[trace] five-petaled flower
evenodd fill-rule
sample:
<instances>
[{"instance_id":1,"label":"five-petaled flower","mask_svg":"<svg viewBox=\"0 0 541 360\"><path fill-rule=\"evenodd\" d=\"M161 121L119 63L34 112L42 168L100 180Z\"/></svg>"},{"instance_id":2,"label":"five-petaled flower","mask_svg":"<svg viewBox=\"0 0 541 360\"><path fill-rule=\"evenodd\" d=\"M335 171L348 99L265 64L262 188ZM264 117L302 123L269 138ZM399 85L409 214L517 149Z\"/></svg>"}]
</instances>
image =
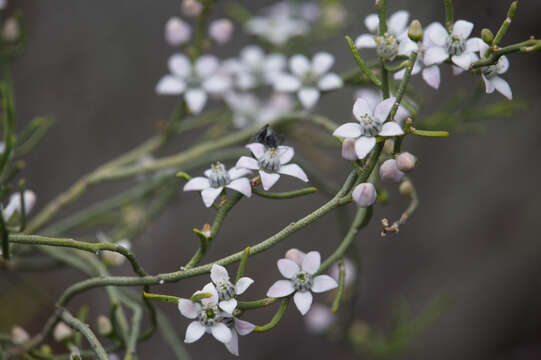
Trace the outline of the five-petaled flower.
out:
<instances>
[{"instance_id":1,"label":"five-petaled flower","mask_svg":"<svg viewBox=\"0 0 541 360\"><path fill-rule=\"evenodd\" d=\"M166 95L176 95L183 94L188 107L192 113L197 114L201 112L207 102L208 94L213 95L220 95L230 88L230 79L219 71L220 64L218 59L211 55L205 55L201 56L192 64L189 58L183 54L173 54L168 61L168 66L171 73L161 78L156 87L156 93Z\"/></svg>"},{"instance_id":2,"label":"five-petaled flower","mask_svg":"<svg viewBox=\"0 0 541 360\"><path fill-rule=\"evenodd\" d=\"M343 82L340 76L329 71L334 62L334 56L325 52L321 52L314 55L311 62L306 56L298 54L290 58L289 65L292 74L283 73L275 78L274 89L279 92L296 92L299 99L304 108L309 109L313 107L317 102L320 96L320 92L336 89L343 86Z\"/></svg>"},{"instance_id":3,"label":"five-petaled flower","mask_svg":"<svg viewBox=\"0 0 541 360\"><path fill-rule=\"evenodd\" d=\"M512 91L507 81L500 77L499 75L506 73L509 67L509 61L507 57L503 54L494 65L486 66L481 68L482 74L482 78L485 84L486 89L486 93L493 93L495 89L508 99L511 100L512 98ZM483 57L488 49L488 45L483 41L479 41L480 53L481 57Z\"/></svg>"},{"instance_id":4,"label":"five-petaled flower","mask_svg":"<svg viewBox=\"0 0 541 360\"><path fill-rule=\"evenodd\" d=\"M223 310L229 313L233 313L233 312L237 306L237 301L235 297L244 293L247 289L247 288L255 281L248 277L241 277L234 285L230 280L229 275L226 268L217 264L213 264L210 275L212 281L215 285L219 298L219 307Z\"/></svg>"},{"instance_id":5,"label":"five-petaled flower","mask_svg":"<svg viewBox=\"0 0 541 360\"><path fill-rule=\"evenodd\" d=\"M356 139L354 149L359 159L364 159L368 153L372 150L376 143L376 135L385 137L402 135L404 133L400 125L394 121L385 122L390 113L392 108L397 100L393 97L381 101L372 111L368 102L363 98L358 98L355 102L353 109L353 114L360 123L347 123L342 125L335 130L333 134L336 137Z\"/></svg>"},{"instance_id":6,"label":"five-petaled flower","mask_svg":"<svg viewBox=\"0 0 541 360\"><path fill-rule=\"evenodd\" d=\"M458 20L453 24L451 34L446 30L444 26L439 23L432 24L427 29L425 34L433 44L425 50L423 62L426 66L430 66L434 64L438 64L443 62L450 58L453 63L464 70L468 70L473 62L477 61L478 57L476 53L479 49L481 39L476 37L469 38L474 26L473 23L463 20Z\"/></svg>"},{"instance_id":7,"label":"five-petaled flower","mask_svg":"<svg viewBox=\"0 0 541 360\"><path fill-rule=\"evenodd\" d=\"M295 293L293 297L295 304L302 315L306 314L311 306L313 297L311 292L320 293L333 289L338 286L336 281L331 277L327 275L315 275L320 267L321 261L320 253L316 251L311 251L305 255L300 266L294 261L288 258L279 259L277 263L280 273L288 280L279 280L275 282L267 292L267 297L278 298L288 296Z\"/></svg>"},{"instance_id":8,"label":"five-petaled flower","mask_svg":"<svg viewBox=\"0 0 541 360\"><path fill-rule=\"evenodd\" d=\"M206 177L195 177L189 180L184 186L183 191L201 191L202 199L206 207L210 207L214 202L217 197L221 194L225 187L241 193L245 196L250 197L252 192L250 181L245 176L251 172L247 169L234 167L227 171L224 165L217 161L216 163L212 164L210 169L207 169L204 173Z\"/></svg>"},{"instance_id":9,"label":"five-petaled flower","mask_svg":"<svg viewBox=\"0 0 541 360\"><path fill-rule=\"evenodd\" d=\"M289 175L297 178L307 183L308 177L298 164L288 164L294 155L294 148L287 146L268 147L260 143L252 143L245 146L251 151L255 158L243 156L237 162L236 167L253 170L258 170L262 185L265 190L269 190L279 179L281 174Z\"/></svg>"},{"instance_id":10,"label":"five-petaled flower","mask_svg":"<svg viewBox=\"0 0 541 360\"><path fill-rule=\"evenodd\" d=\"M230 342L224 344L230 353L234 355L239 356L238 342L238 335L244 336L249 334L255 329L255 325L251 323L237 318L232 315L226 313L222 313L223 318L223 322L230 328L232 337Z\"/></svg>"},{"instance_id":11,"label":"five-petaled flower","mask_svg":"<svg viewBox=\"0 0 541 360\"><path fill-rule=\"evenodd\" d=\"M229 343L232 339L232 331L224 322L224 315L218 306L219 299L217 290L212 283L208 283L201 291L196 291L194 295L205 293L210 294L210 297L201 299L200 302L195 302L189 299L180 299L178 303L178 308L182 315L190 319L195 319L189 325L186 331L184 343L193 343L202 337L206 331L210 333L219 341L225 344Z\"/></svg>"}]
</instances>

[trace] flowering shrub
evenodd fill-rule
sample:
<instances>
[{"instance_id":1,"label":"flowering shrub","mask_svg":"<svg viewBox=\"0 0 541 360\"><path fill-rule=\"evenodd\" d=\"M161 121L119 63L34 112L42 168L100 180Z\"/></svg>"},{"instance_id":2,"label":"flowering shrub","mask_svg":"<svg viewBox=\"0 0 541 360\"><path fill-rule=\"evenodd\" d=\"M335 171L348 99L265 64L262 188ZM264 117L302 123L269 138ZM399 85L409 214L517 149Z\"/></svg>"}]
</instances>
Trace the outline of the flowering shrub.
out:
<instances>
[{"instance_id":1,"label":"flowering shrub","mask_svg":"<svg viewBox=\"0 0 541 360\"><path fill-rule=\"evenodd\" d=\"M456 75L471 73L489 94L496 91L511 101L512 90L505 78L513 52L527 54L541 49L541 41L532 37L516 44L501 45L517 10L517 2L511 3L507 16L496 33L484 28L477 38L473 22L455 19L451 0L444 0L445 23L433 22L424 27L404 9L387 17L387 0L376 0L377 14L369 14L363 23L369 32L347 38L343 45L349 47L353 69L343 73L335 65L335 55L328 52L302 53L296 43L311 40L320 30L328 34L341 28L347 12L341 1L303 2L279 2L252 15L238 4L231 5L230 18L212 19L215 0L182 0L182 16L173 16L164 23L164 39L173 49L162 78L156 80L155 94L177 97L178 107L157 135L141 145L94 170L32 215L37 197L20 178L22 167L17 160L33 150L52 123L49 118L38 118L17 134L12 86L8 76L0 82L4 142L0 146L0 171L2 206L0 221L2 264L8 270L59 263L79 269L89 277L67 288L56 304L57 308L39 333L32 334L15 324L10 335L2 336L0 357L33 359L82 358L114 359L122 351L126 360L135 359L138 343L152 336L159 327L165 335L171 332L169 321L154 304L159 301L175 305L187 320L184 343L191 344L209 333L233 355L239 355L239 337L274 329L286 313L292 299L311 333L320 334L334 326L341 303L348 300L348 292L358 284L357 262L345 257L359 230L371 221L374 203L386 201L383 186L396 186L411 204L394 223L382 218L382 235L398 232L418 206L417 192L409 175L417 165L417 157L403 148L404 138L411 136L442 138L449 136L447 129L424 129L413 97L411 80L418 74L435 91L440 87L442 72L448 67ZM240 201L256 196L283 201L315 193L316 187L303 187L287 192L270 192L283 174L303 183L325 184L311 164L297 155L292 145L296 137L293 128L309 123L321 130L307 140L312 147L330 143L337 161L343 161L351 170L338 187L326 186L327 202L264 239L255 237L257 242L244 250L230 246L230 255L201 264L226 219ZM162 212L178 192L180 183L184 192L199 192L205 207L216 214L213 222L192 230L200 246L186 264L163 274L148 274L132 249L132 244L154 214ZM292 247L276 264L282 278L269 285L266 294L244 294L256 280L244 275L251 258L289 239L290 235L343 206L356 209L345 236L329 239L336 249L325 256L315 249L306 253ZM94 184L117 179L133 179L137 183L127 191L80 212L56 220L58 214ZM87 326L85 310L74 316L68 308L72 299L90 289L107 287L111 308L109 316L99 316L97 330ZM3 14L2 55L7 65L24 50L24 30L21 13ZM357 89L351 102L352 120L336 122L317 113L319 100L330 93L341 93L346 88ZM155 159L153 154L180 133L210 125L220 134L175 154ZM119 231L100 230L99 215L112 213L137 200L146 207L125 212L124 225ZM197 291L184 294L160 294L155 287L209 274ZM226 45L236 33L250 35L251 43L244 46L237 57L222 60L213 54L214 48ZM250 311L279 304L274 317L265 326L250 323ZM84 225L96 228L91 240L61 237ZM56 354L42 344L51 336L65 347L64 354ZM111 269L128 261L134 274L129 276L111 275ZM176 334L166 337L173 348L180 348ZM34 264L33 246L40 252L39 264ZM203 164L207 167L202 176L193 176ZM377 60L369 64L360 53ZM206 108L220 105L219 114ZM363 330L352 326L352 333L358 335ZM134 314L130 322L125 314L126 310ZM92 348L81 345L83 336ZM230 274L233 265L238 263L235 275ZM148 328L143 328L143 319L148 319Z\"/></svg>"}]
</instances>

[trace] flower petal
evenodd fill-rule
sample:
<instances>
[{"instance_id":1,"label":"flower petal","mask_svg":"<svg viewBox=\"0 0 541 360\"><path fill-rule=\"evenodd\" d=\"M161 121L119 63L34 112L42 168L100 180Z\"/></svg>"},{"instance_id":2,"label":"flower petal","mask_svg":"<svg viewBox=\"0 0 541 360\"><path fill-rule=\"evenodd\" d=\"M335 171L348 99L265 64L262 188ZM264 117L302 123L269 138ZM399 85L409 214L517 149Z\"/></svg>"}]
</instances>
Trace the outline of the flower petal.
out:
<instances>
[{"instance_id":1,"label":"flower petal","mask_svg":"<svg viewBox=\"0 0 541 360\"><path fill-rule=\"evenodd\" d=\"M454 35L458 35L459 36L463 39L467 39L470 35L473 29L474 25L474 24L468 21L463 20L459 20L454 23L452 31Z\"/></svg>"},{"instance_id":2,"label":"flower petal","mask_svg":"<svg viewBox=\"0 0 541 360\"><path fill-rule=\"evenodd\" d=\"M244 293L250 285L254 283L254 280L248 277L241 277L237 282L235 285L235 293L238 295L240 295Z\"/></svg>"},{"instance_id":3,"label":"flower petal","mask_svg":"<svg viewBox=\"0 0 541 360\"><path fill-rule=\"evenodd\" d=\"M282 258L277 261L277 265L279 270L282 275L283 276L288 279L292 279L300 270L299 266L292 260L286 258Z\"/></svg>"},{"instance_id":4,"label":"flower petal","mask_svg":"<svg viewBox=\"0 0 541 360\"><path fill-rule=\"evenodd\" d=\"M341 78L341 77L334 73L329 73L325 75L318 81L318 86L320 90L325 91L341 88L343 86L343 82Z\"/></svg>"},{"instance_id":5,"label":"flower petal","mask_svg":"<svg viewBox=\"0 0 541 360\"><path fill-rule=\"evenodd\" d=\"M252 173L253 172L249 169L235 166L228 170L228 173L231 179L234 180L238 179L239 178L244 177Z\"/></svg>"},{"instance_id":6,"label":"flower petal","mask_svg":"<svg viewBox=\"0 0 541 360\"><path fill-rule=\"evenodd\" d=\"M206 207L210 207L221 193L223 191L223 187L215 188L210 187L201 191L201 195L204 203Z\"/></svg>"},{"instance_id":7,"label":"flower petal","mask_svg":"<svg viewBox=\"0 0 541 360\"><path fill-rule=\"evenodd\" d=\"M402 80L406 72L406 69L402 69L402 70L397 71L393 76L395 80Z\"/></svg>"},{"instance_id":8,"label":"flower petal","mask_svg":"<svg viewBox=\"0 0 541 360\"><path fill-rule=\"evenodd\" d=\"M348 138L356 138L360 136L362 132L360 124L356 123L345 123L337 128L333 133L333 136L337 137Z\"/></svg>"},{"instance_id":9,"label":"flower petal","mask_svg":"<svg viewBox=\"0 0 541 360\"><path fill-rule=\"evenodd\" d=\"M190 319L194 319L198 316L199 312L201 309L201 307L199 303L192 302L191 300L187 299L180 299L178 303L178 308L181 314L186 317Z\"/></svg>"},{"instance_id":10,"label":"flower petal","mask_svg":"<svg viewBox=\"0 0 541 360\"><path fill-rule=\"evenodd\" d=\"M512 98L512 91L508 83L502 78L498 76L497 76L490 80L496 89L496 90L506 97L509 100L513 99Z\"/></svg>"},{"instance_id":11,"label":"flower petal","mask_svg":"<svg viewBox=\"0 0 541 360\"><path fill-rule=\"evenodd\" d=\"M509 62L508 58L504 55L499 58L497 65L497 70L498 74L501 74L506 73L509 67Z\"/></svg>"},{"instance_id":12,"label":"flower petal","mask_svg":"<svg viewBox=\"0 0 541 360\"><path fill-rule=\"evenodd\" d=\"M247 144L245 147L249 149L255 157L257 159L258 159L264 155L265 151L265 147L263 144L259 143L250 143L252 144Z\"/></svg>"},{"instance_id":13,"label":"flower petal","mask_svg":"<svg viewBox=\"0 0 541 360\"><path fill-rule=\"evenodd\" d=\"M258 67L264 59L265 55L262 49L258 46L254 45L250 45L242 49L240 53L240 57L243 63L252 67Z\"/></svg>"},{"instance_id":14,"label":"flower petal","mask_svg":"<svg viewBox=\"0 0 541 360\"><path fill-rule=\"evenodd\" d=\"M292 159L294 155L294 151L293 147L287 146L278 146L279 156L280 160L280 164L283 165L287 163Z\"/></svg>"},{"instance_id":15,"label":"flower petal","mask_svg":"<svg viewBox=\"0 0 541 360\"><path fill-rule=\"evenodd\" d=\"M422 72L422 76L425 81L427 84L435 89L438 89L440 84L440 71L438 65L435 65L424 68Z\"/></svg>"},{"instance_id":16,"label":"flower petal","mask_svg":"<svg viewBox=\"0 0 541 360\"><path fill-rule=\"evenodd\" d=\"M265 191L267 191L279 180L280 176L280 174L265 172L267 171L260 170L259 173L262 184L263 187Z\"/></svg>"},{"instance_id":17,"label":"flower petal","mask_svg":"<svg viewBox=\"0 0 541 360\"><path fill-rule=\"evenodd\" d=\"M383 125L381 130L378 135L381 136L394 136L403 135L404 133L400 125L393 121L391 121L384 124Z\"/></svg>"},{"instance_id":18,"label":"flower petal","mask_svg":"<svg viewBox=\"0 0 541 360\"><path fill-rule=\"evenodd\" d=\"M363 136L356 140L355 145L355 151L359 159L364 159L368 153L372 150L376 143L376 141L375 137L365 137Z\"/></svg>"},{"instance_id":19,"label":"flower petal","mask_svg":"<svg viewBox=\"0 0 541 360\"><path fill-rule=\"evenodd\" d=\"M194 321L189 324L189 325L186 331L184 343L192 343L200 339L204 334L206 330L206 327L198 321Z\"/></svg>"},{"instance_id":20,"label":"flower petal","mask_svg":"<svg viewBox=\"0 0 541 360\"><path fill-rule=\"evenodd\" d=\"M466 52L480 52L482 47L484 46L480 45L483 43L484 45L484 41L477 37L475 37L468 39L466 42Z\"/></svg>"},{"instance_id":21,"label":"flower petal","mask_svg":"<svg viewBox=\"0 0 541 360\"><path fill-rule=\"evenodd\" d=\"M191 179L183 186L183 191L192 191L196 190L198 191L203 190L210 187L210 184L208 179L204 177L195 177Z\"/></svg>"},{"instance_id":22,"label":"flower petal","mask_svg":"<svg viewBox=\"0 0 541 360\"><path fill-rule=\"evenodd\" d=\"M301 85L301 81L297 77L287 74L279 74L273 83L275 91L282 92L293 92L299 89Z\"/></svg>"},{"instance_id":23,"label":"flower petal","mask_svg":"<svg viewBox=\"0 0 541 360\"><path fill-rule=\"evenodd\" d=\"M202 86L204 90L213 95L218 95L222 94L228 90L231 86L231 81L228 77L221 75L212 75L203 82Z\"/></svg>"},{"instance_id":24,"label":"flower petal","mask_svg":"<svg viewBox=\"0 0 541 360\"><path fill-rule=\"evenodd\" d=\"M186 55L180 54L173 54L168 60L168 67L171 72L181 78L185 78L189 76L191 71L191 63L189 59Z\"/></svg>"},{"instance_id":25,"label":"flower petal","mask_svg":"<svg viewBox=\"0 0 541 360\"><path fill-rule=\"evenodd\" d=\"M354 104L353 109L353 114L357 120L361 120L363 116L370 115L372 115L372 110L369 105L368 101L367 101L363 98L357 98Z\"/></svg>"},{"instance_id":26,"label":"flower petal","mask_svg":"<svg viewBox=\"0 0 541 360\"><path fill-rule=\"evenodd\" d=\"M287 165L282 165L279 170L279 173L282 174L288 175L299 179L305 182L308 182L308 178L306 174L299 165L295 164L285 164Z\"/></svg>"},{"instance_id":27,"label":"flower petal","mask_svg":"<svg viewBox=\"0 0 541 360\"><path fill-rule=\"evenodd\" d=\"M461 69L468 70L472 62L473 62L471 53L466 52L459 56L457 55L452 56L452 60L454 64L458 65Z\"/></svg>"},{"instance_id":28,"label":"flower petal","mask_svg":"<svg viewBox=\"0 0 541 360\"><path fill-rule=\"evenodd\" d=\"M417 44L408 38L403 39L405 40L400 41L398 49L398 55L405 56L410 56L411 53L419 50L419 48Z\"/></svg>"},{"instance_id":29,"label":"flower petal","mask_svg":"<svg viewBox=\"0 0 541 360\"><path fill-rule=\"evenodd\" d=\"M374 111L374 118L380 122L381 123L385 122L390 113L392 108L396 101L396 97L391 97L384 100L377 105Z\"/></svg>"},{"instance_id":30,"label":"flower petal","mask_svg":"<svg viewBox=\"0 0 541 360\"><path fill-rule=\"evenodd\" d=\"M217 264L213 264L211 269L210 276L212 281L216 284L217 284L225 280L229 280L229 277L228 272L226 268L222 266Z\"/></svg>"},{"instance_id":31,"label":"flower petal","mask_svg":"<svg viewBox=\"0 0 541 360\"><path fill-rule=\"evenodd\" d=\"M304 258L306 254L303 252L295 248L293 248L288 250L285 254L285 258L289 259L293 261L300 267Z\"/></svg>"},{"instance_id":32,"label":"flower petal","mask_svg":"<svg viewBox=\"0 0 541 360\"><path fill-rule=\"evenodd\" d=\"M481 57L485 57L484 56L486 52L489 48L489 45L483 41L479 41L478 43L479 51Z\"/></svg>"},{"instance_id":33,"label":"flower petal","mask_svg":"<svg viewBox=\"0 0 541 360\"><path fill-rule=\"evenodd\" d=\"M293 56L292 56L289 61L289 66L293 74L297 76L302 78L304 76L311 70L311 66L309 61L307 57L303 55L298 54Z\"/></svg>"},{"instance_id":34,"label":"flower petal","mask_svg":"<svg viewBox=\"0 0 541 360\"><path fill-rule=\"evenodd\" d=\"M195 70L198 75L202 78L206 78L215 73L219 66L219 60L215 56L209 55L202 55L196 60L195 65Z\"/></svg>"},{"instance_id":35,"label":"flower petal","mask_svg":"<svg viewBox=\"0 0 541 360\"><path fill-rule=\"evenodd\" d=\"M309 109L313 107L317 102L320 96L320 91L316 88L308 87L304 87L300 89L298 93L298 97L300 101L304 108Z\"/></svg>"},{"instance_id":36,"label":"flower petal","mask_svg":"<svg viewBox=\"0 0 541 360\"><path fill-rule=\"evenodd\" d=\"M166 75L162 77L156 86L156 93L162 95L176 95L180 94L185 91L186 86L184 82L179 78L175 76L171 75Z\"/></svg>"},{"instance_id":37,"label":"flower petal","mask_svg":"<svg viewBox=\"0 0 541 360\"><path fill-rule=\"evenodd\" d=\"M239 356L238 341L238 335L236 331L231 331L231 336L232 334L231 340L227 343L225 343L225 346L230 353L236 356Z\"/></svg>"},{"instance_id":38,"label":"flower petal","mask_svg":"<svg viewBox=\"0 0 541 360\"><path fill-rule=\"evenodd\" d=\"M316 54L315 54L312 60L312 69L316 74L321 75L328 72L329 70L332 66L335 60L333 55L327 52L320 52Z\"/></svg>"},{"instance_id":39,"label":"flower petal","mask_svg":"<svg viewBox=\"0 0 541 360\"><path fill-rule=\"evenodd\" d=\"M241 193L242 194L247 197L251 197L252 191L251 185L249 180L246 178L241 178L234 180L229 184L225 186L228 188L234 190Z\"/></svg>"},{"instance_id":40,"label":"flower petal","mask_svg":"<svg viewBox=\"0 0 541 360\"><path fill-rule=\"evenodd\" d=\"M255 325L247 321L242 320L237 318L234 319L235 327L235 328L239 335L244 336L250 333L255 329Z\"/></svg>"},{"instance_id":41,"label":"flower petal","mask_svg":"<svg viewBox=\"0 0 541 360\"><path fill-rule=\"evenodd\" d=\"M355 151L355 140L351 138L345 138L342 144L342 157L347 160L352 161L357 160L357 155Z\"/></svg>"},{"instance_id":42,"label":"flower petal","mask_svg":"<svg viewBox=\"0 0 541 360\"><path fill-rule=\"evenodd\" d=\"M366 27L370 32L374 33L378 30L379 22L379 18L377 14L370 14L365 18L364 23Z\"/></svg>"},{"instance_id":43,"label":"flower petal","mask_svg":"<svg viewBox=\"0 0 541 360\"><path fill-rule=\"evenodd\" d=\"M207 99L207 95L205 91L199 88L190 89L186 92L185 97L189 110L194 114L199 114L205 106Z\"/></svg>"},{"instance_id":44,"label":"flower petal","mask_svg":"<svg viewBox=\"0 0 541 360\"><path fill-rule=\"evenodd\" d=\"M266 294L267 297L278 298L287 296L294 292L295 290L291 281L289 280L277 280L269 289Z\"/></svg>"},{"instance_id":45,"label":"flower petal","mask_svg":"<svg viewBox=\"0 0 541 360\"><path fill-rule=\"evenodd\" d=\"M249 169L254 170L258 170L259 168L258 161L255 159L250 157L244 156L242 156L237 162L235 166L237 167Z\"/></svg>"},{"instance_id":46,"label":"flower petal","mask_svg":"<svg viewBox=\"0 0 541 360\"><path fill-rule=\"evenodd\" d=\"M389 32L396 36L400 35L405 31L408 24L409 16L409 12L404 10L400 11L396 11L388 20L388 24Z\"/></svg>"},{"instance_id":47,"label":"flower petal","mask_svg":"<svg viewBox=\"0 0 541 360\"><path fill-rule=\"evenodd\" d=\"M439 64L443 62L448 59L449 55L446 49L445 48L436 46L437 47L431 47L426 50L425 53L423 60L425 66L430 66L435 64Z\"/></svg>"},{"instance_id":48,"label":"flower petal","mask_svg":"<svg viewBox=\"0 0 541 360\"><path fill-rule=\"evenodd\" d=\"M302 270L310 274L312 274L316 273L320 266L321 262L321 256L319 252L317 251L311 251L306 254L303 260L302 265Z\"/></svg>"},{"instance_id":49,"label":"flower petal","mask_svg":"<svg viewBox=\"0 0 541 360\"><path fill-rule=\"evenodd\" d=\"M313 284L311 290L316 293L319 293L327 291L338 287L338 285L335 279L328 275L320 275L313 278Z\"/></svg>"},{"instance_id":50,"label":"flower petal","mask_svg":"<svg viewBox=\"0 0 541 360\"><path fill-rule=\"evenodd\" d=\"M216 288L212 282L208 283L203 287L201 291L195 292L198 293L208 293L212 295L208 298L205 298L201 300L201 304L204 306L214 306L218 304L218 294Z\"/></svg>"},{"instance_id":51,"label":"flower petal","mask_svg":"<svg viewBox=\"0 0 541 360\"><path fill-rule=\"evenodd\" d=\"M486 92L488 94L490 94L494 92L495 88L491 80L487 79L485 75L481 75L483 80L485 84Z\"/></svg>"},{"instance_id":52,"label":"flower petal","mask_svg":"<svg viewBox=\"0 0 541 360\"><path fill-rule=\"evenodd\" d=\"M223 323L216 323L215 325L211 327L211 332L214 337L219 341L225 344L229 343L232 339L232 331Z\"/></svg>"},{"instance_id":53,"label":"flower petal","mask_svg":"<svg viewBox=\"0 0 541 360\"><path fill-rule=\"evenodd\" d=\"M465 70L457 66L453 65L452 68L453 75L459 75L463 73L464 71Z\"/></svg>"},{"instance_id":54,"label":"flower petal","mask_svg":"<svg viewBox=\"0 0 541 360\"><path fill-rule=\"evenodd\" d=\"M313 298L312 293L309 291L305 291L303 292L297 291L294 296L294 301L296 306L301 314L304 315L308 312L311 306Z\"/></svg>"},{"instance_id":55,"label":"flower petal","mask_svg":"<svg viewBox=\"0 0 541 360\"><path fill-rule=\"evenodd\" d=\"M375 48L376 46L376 42L374 38L374 35L370 34L361 34L361 35L357 37L355 41L355 45L358 49L365 48Z\"/></svg>"},{"instance_id":56,"label":"flower petal","mask_svg":"<svg viewBox=\"0 0 541 360\"><path fill-rule=\"evenodd\" d=\"M237 300L233 298L230 298L232 299L220 301L219 303L219 307L224 311L227 313L232 314L235 309L237 306Z\"/></svg>"},{"instance_id":57,"label":"flower petal","mask_svg":"<svg viewBox=\"0 0 541 360\"><path fill-rule=\"evenodd\" d=\"M449 35L447 31L443 25L439 23L432 23L428 29L427 30L427 36L428 34L430 40L435 44L439 46L445 46L446 44L447 38Z\"/></svg>"}]
</instances>

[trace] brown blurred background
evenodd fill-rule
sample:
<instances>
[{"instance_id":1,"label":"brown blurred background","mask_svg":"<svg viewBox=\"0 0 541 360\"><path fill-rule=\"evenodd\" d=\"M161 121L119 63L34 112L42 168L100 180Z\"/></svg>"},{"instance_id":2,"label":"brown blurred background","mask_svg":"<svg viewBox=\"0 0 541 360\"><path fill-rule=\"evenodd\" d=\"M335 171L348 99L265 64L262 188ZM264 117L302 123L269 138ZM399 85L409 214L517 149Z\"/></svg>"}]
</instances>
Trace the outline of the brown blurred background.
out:
<instances>
[{"instance_id":1,"label":"brown blurred background","mask_svg":"<svg viewBox=\"0 0 541 360\"><path fill-rule=\"evenodd\" d=\"M358 315L378 332L391 328L391 312L403 299L409 303L415 316L439 294L450 299L444 314L413 343L402 359L523 360L541 358L541 275L539 223L539 160L541 55L511 55L511 68L506 75L515 96L529 102L528 110L516 112L513 117L486 120L483 136L456 135L446 139L411 138L403 145L420 159L413 176L422 205L398 235L381 238L377 224L382 217L396 219L407 204L391 186L391 205L376 207L372 224L358 235L359 251L364 261ZM155 95L154 86L166 69L167 58L173 51L163 40L163 27L168 18L180 14L178 0L149 1L15 0L9 6L22 8L27 23L28 43L26 54L15 62L14 75L19 126L37 115L53 114L58 123L28 159L25 174L29 187L37 192L39 209L82 175L120 153L134 147L155 132L156 124L173 110L175 99ZM178 199L137 242L134 250L149 273L171 272L186 262L198 245L190 229L212 220L213 210L205 209L196 193L181 194L179 185ZM326 199L321 194L280 203L256 198L241 202L228 218L206 261L215 259L266 238L290 222L311 211ZM33 333L41 329L63 289L83 277L75 271L61 270L46 274L3 274L0 278L3 299L12 295L14 302L0 310L0 328L7 330L14 324L12 314L16 312L21 325ZM240 338L241 359L348 359L359 358L342 344L306 334L304 322L295 308L290 308L284 320L272 332ZM257 280L245 298L260 298L279 275L274 263L290 246L306 250L319 249L324 257L330 254L341 239L335 216L330 215L249 262L248 274ZM504 17L510 1L475 1L455 0L455 16L473 21L477 35L483 26L496 30ZM467 92L478 83L472 75L453 76L447 68L443 73L441 89L437 92L426 86L418 76L414 81L424 96L426 105L419 116L428 115L457 91ZM504 43L516 42L534 34L541 37L541 2L533 0L523 0ZM424 24L443 19L443 1L388 0L390 12L406 8ZM350 119L351 96L333 94L320 103L318 110L340 123ZM343 32L353 37L365 31L362 21L367 14L374 11L373 1L348 1L349 26ZM187 348L194 359L232 359L222 346L208 336ZM326 49L337 56L336 70L345 71L355 65L340 36L312 47L311 51ZM158 336L138 346L141 359L173 359L173 354ZM94 290L78 298L72 305L91 304L91 320L108 309L102 290ZM157 292L187 296L209 280L204 277L156 288ZM75 210L126 187L122 184L100 185L70 208ZM171 318L181 339L188 323L172 305L158 304ZM244 35L215 51L219 56L233 56L249 41ZM185 148L193 136L188 135L180 138L160 154L171 153ZM269 320L273 313L264 309L246 318L260 324ZM347 164L342 161L331 175L336 183L343 180ZM246 6L255 11L270 1L243 1ZM292 181L281 184L283 190L302 186ZM486 102L502 101L498 93L486 96ZM224 16L223 4L218 6L216 17ZM112 271L129 274L128 267Z\"/></svg>"}]
</instances>

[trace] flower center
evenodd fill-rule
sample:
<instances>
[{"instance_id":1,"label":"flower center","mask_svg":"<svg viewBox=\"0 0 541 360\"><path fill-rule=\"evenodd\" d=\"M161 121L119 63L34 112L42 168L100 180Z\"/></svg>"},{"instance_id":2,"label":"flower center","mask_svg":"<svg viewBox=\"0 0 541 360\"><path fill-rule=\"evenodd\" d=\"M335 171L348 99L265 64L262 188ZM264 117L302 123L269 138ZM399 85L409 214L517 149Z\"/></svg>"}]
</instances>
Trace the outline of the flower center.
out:
<instances>
[{"instance_id":1,"label":"flower center","mask_svg":"<svg viewBox=\"0 0 541 360\"><path fill-rule=\"evenodd\" d=\"M317 87L317 84L319 79L319 75L316 73L312 71L309 71L304 75L303 80L303 85L311 87Z\"/></svg>"},{"instance_id":2,"label":"flower center","mask_svg":"<svg viewBox=\"0 0 541 360\"><path fill-rule=\"evenodd\" d=\"M224 279L218 283L216 287L217 289L218 295L220 300L229 300L235 297L236 294L235 287L228 279Z\"/></svg>"},{"instance_id":3,"label":"flower center","mask_svg":"<svg viewBox=\"0 0 541 360\"><path fill-rule=\"evenodd\" d=\"M447 41L447 45L448 53L452 56L459 56L463 54L463 53L466 49L466 40L461 37L457 35L452 34L448 36Z\"/></svg>"},{"instance_id":4,"label":"flower center","mask_svg":"<svg viewBox=\"0 0 541 360\"><path fill-rule=\"evenodd\" d=\"M280 163L279 152L277 148L273 147L270 147L258 161L260 168L273 172L277 172L280 168Z\"/></svg>"},{"instance_id":5,"label":"flower center","mask_svg":"<svg viewBox=\"0 0 541 360\"><path fill-rule=\"evenodd\" d=\"M211 172L209 176L209 182L212 187L216 188L227 185L231 182L231 179L223 164L219 162L217 162L211 165Z\"/></svg>"},{"instance_id":6,"label":"flower center","mask_svg":"<svg viewBox=\"0 0 541 360\"><path fill-rule=\"evenodd\" d=\"M307 291L311 289L313 283L312 276L306 272L300 271L300 272L296 274L294 278L292 279L295 290L300 291Z\"/></svg>"},{"instance_id":7,"label":"flower center","mask_svg":"<svg viewBox=\"0 0 541 360\"><path fill-rule=\"evenodd\" d=\"M495 64L483 68L482 71L486 78L490 80L491 79L495 77L498 73L498 69L499 71L497 64Z\"/></svg>"},{"instance_id":8,"label":"flower center","mask_svg":"<svg viewBox=\"0 0 541 360\"><path fill-rule=\"evenodd\" d=\"M221 321L221 317L217 306L211 306L213 307L204 308L201 310L198 316L198 321L199 321L204 325L210 327L214 325L218 322Z\"/></svg>"},{"instance_id":9,"label":"flower center","mask_svg":"<svg viewBox=\"0 0 541 360\"><path fill-rule=\"evenodd\" d=\"M376 51L379 57L380 57L386 61L391 61L395 58L398 53L398 44L397 40L394 35L386 33L382 36L375 36L376 46Z\"/></svg>"},{"instance_id":10,"label":"flower center","mask_svg":"<svg viewBox=\"0 0 541 360\"><path fill-rule=\"evenodd\" d=\"M362 115L360 120L362 135L365 136L375 136L381 131L382 125L377 121L370 115L369 114L366 114Z\"/></svg>"}]
</instances>

